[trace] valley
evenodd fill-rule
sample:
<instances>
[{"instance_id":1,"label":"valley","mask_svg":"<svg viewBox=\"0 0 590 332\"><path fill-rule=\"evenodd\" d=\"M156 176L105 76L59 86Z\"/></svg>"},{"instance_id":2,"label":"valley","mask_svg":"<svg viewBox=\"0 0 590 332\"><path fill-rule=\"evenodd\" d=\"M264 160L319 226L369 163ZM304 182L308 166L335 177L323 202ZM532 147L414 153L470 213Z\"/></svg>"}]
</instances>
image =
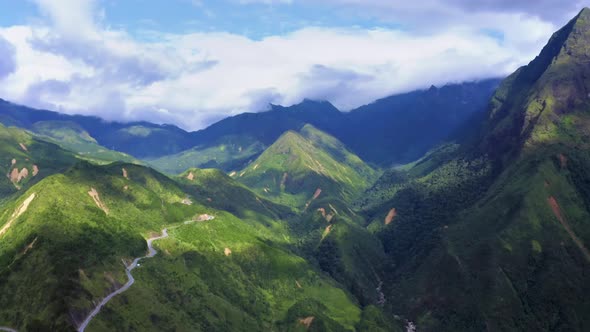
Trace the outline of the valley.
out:
<instances>
[{"instance_id":1,"label":"valley","mask_svg":"<svg viewBox=\"0 0 590 332\"><path fill-rule=\"evenodd\" d=\"M590 101L590 9L585 8L551 37L537 57L505 78L456 83L389 96L345 112L326 101L305 100L287 107L270 104L268 109L226 117L201 130L190 132L178 127L147 122L113 122L86 115L68 115L0 100L0 219L0 331L202 331L590 331Z\"/></svg>"}]
</instances>

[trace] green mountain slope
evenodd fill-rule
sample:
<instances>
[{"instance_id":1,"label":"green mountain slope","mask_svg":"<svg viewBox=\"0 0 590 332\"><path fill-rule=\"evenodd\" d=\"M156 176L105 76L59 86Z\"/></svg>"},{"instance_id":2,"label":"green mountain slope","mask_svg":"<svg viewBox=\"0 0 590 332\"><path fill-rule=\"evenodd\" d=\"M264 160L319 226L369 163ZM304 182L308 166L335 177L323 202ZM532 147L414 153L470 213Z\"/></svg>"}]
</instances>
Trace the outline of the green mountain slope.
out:
<instances>
[{"instance_id":1,"label":"green mountain slope","mask_svg":"<svg viewBox=\"0 0 590 332\"><path fill-rule=\"evenodd\" d=\"M299 133L289 131L283 135L258 158L242 171L232 173L233 177L253 189L262 196L304 210L309 203L321 196L326 196L349 200L366 188L374 177L376 173L359 158L347 150L341 142L309 125L305 125Z\"/></svg>"},{"instance_id":2,"label":"green mountain slope","mask_svg":"<svg viewBox=\"0 0 590 332\"><path fill-rule=\"evenodd\" d=\"M64 170L76 162L74 155L60 148L56 145L43 141L20 129L12 127L8 128L0 124L0 170L3 174L0 178L0 200L11 194L15 193L19 190L24 190L44 177Z\"/></svg>"},{"instance_id":3,"label":"green mountain slope","mask_svg":"<svg viewBox=\"0 0 590 332\"><path fill-rule=\"evenodd\" d=\"M65 149L76 153L82 158L95 162L101 163L118 161L140 163L136 159L126 154L108 149L100 145L89 133L76 123L69 121L40 121L33 124L32 131L45 140L52 142L59 145Z\"/></svg>"},{"instance_id":4,"label":"green mountain slope","mask_svg":"<svg viewBox=\"0 0 590 332\"><path fill-rule=\"evenodd\" d=\"M162 171L171 174L177 174L187 169L195 167L206 168L216 168L229 171L242 168L264 151L265 147L262 143L254 139L248 137L238 136L228 136L213 142L198 145L192 148L173 155L169 155L155 159L148 159L149 164Z\"/></svg>"},{"instance_id":5,"label":"green mountain slope","mask_svg":"<svg viewBox=\"0 0 590 332\"><path fill-rule=\"evenodd\" d=\"M205 129L191 133L194 147L179 153L152 159L153 166L167 172L177 174L190 167L214 167L229 171L240 168L256 157L267 147L271 145L282 135L289 130L299 132L306 124L310 124L344 142L350 150L372 164L387 167L392 164L414 160L444 140L470 118L484 113L488 101L499 82L498 78L459 84L449 84L439 88L433 86L427 90L421 90L387 97L349 112L341 112L328 102L305 100L299 104L288 107L271 105L271 111L242 114L222 120Z\"/></svg>"},{"instance_id":6,"label":"green mountain slope","mask_svg":"<svg viewBox=\"0 0 590 332\"><path fill-rule=\"evenodd\" d=\"M589 109L587 101L588 73L588 44L590 40L590 9L586 9L554 35L538 57L504 81L493 98L489 114L479 138L462 146L445 146L412 165L387 172L367 194L375 199L359 202L372 222L370 227L382 240L391 262L384 293L401 301L388 304L387 310L409 316L422 331L476 331L487 330L584 331L589 329L590 292L585 277L590 271L590 237L589 154L587 149Z\"/></svg>"},{"instance_id":7,"label":"green mountain slope","mask_svg":"<svg viewBox=\"0 0 590 332\"><path fill-rule=\"evenodd\" d=\"M294 207L298 213L289 224L291 231L298 239L298 248L309 259L316 262L321 269L345 285L365 304L376 304L379 300L378 288L382 277L382 268L383 250L379 241L364 229L364 219L351 209L351 202L375 179L376 173L359 158L347 150L343 144L333 137L322 132L310 125L305 125L299 133L291 131L284 134L257 159L243 170L230 174L236 179L269 200Z\"/></svg>"},{"instance_id":8,"label":"green mountain slope","mask_svg":"<svg viewBox=\"0 0 590 332\"><path fill-rule=\"evenodd\" d=\"M26 330L71 330L80 323L96 301L126 281L122 259L126 262L145 253L145 237L169 226L171 236L154 244L160 253L132 272L137 281L127 292L114 298L89 325L88 331L127 329L159 331L173 326L182 330L232 330L301 329L306 318L312 327L334 331L354 330L357 325L371 326L384 319L374 308L363 315L356 301L343 287L295 252L296 242L287 223L279 218L292 215L289 209L259 198L240 184L216 170L191 170L176 182L150 169L130 164L99 166L81 163L65 173L51 176L32 186L18 198L7 203L0 213L0 293L0 324ZM206 214L214 216L213 220L182 223Z\"/></svg>"},{"instance_id":9,"label":"green mountain slope","mask_svg":"<svg viewBox=\"0 0 590 332\"><path fill-rule=\"evenodd\" d=\"M64 134L73 129L79 133L81 129L89 134L101 146L107 149L119 151L140 158L153 158L165 155L174 154L194 146L191 135L187 132L175 126L169 125L159 125L147 122L134 122L126 123L106 121L97 117L80 115L68 115L45 110L40 110L22 106L0 99L0 123L9 126L15 126L35 132L38 128L43 133L47 134L49 129L49 136L58 139L63 138ZM73 143L65 139L64 143ZM89 148L85 145L84 150Z\"/></svg>"}]
</instances>

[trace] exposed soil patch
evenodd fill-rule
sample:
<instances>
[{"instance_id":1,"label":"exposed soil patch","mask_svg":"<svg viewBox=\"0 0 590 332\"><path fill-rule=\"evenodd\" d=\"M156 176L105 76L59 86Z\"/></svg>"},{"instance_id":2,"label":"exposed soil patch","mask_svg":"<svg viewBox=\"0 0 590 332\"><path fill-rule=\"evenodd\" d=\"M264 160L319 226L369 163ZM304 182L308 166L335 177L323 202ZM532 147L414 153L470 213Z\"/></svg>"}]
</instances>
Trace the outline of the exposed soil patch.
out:
<instances>
[{"instance_id":1,"label":"exposed soil patch","mask_svg":"<svg viewBox=\"0 0 590 332\"><path fill-rule=\"evenodd\" d=\"M24 213L28 208L28 207L33 200L36 196L36 195L37 194L33 193L14 211L9 220L0 230L0 236L1 236L6 233L16 219Z\"/></svg>"},{"instance_id":2,"label":"exposed soil patch","mask_svg":"<svg viewBox=\"0 0 590 332\"><path fill-rule=\"evenodd\" d=\"M309 329L315 318L314 316L310 316L308 317L299 319L299 323L303 325L308 329Z\"/></svg>"},{"instance_id":3,"label":"exposed soil patch","mask_svg":"<svg viewBox=\"0 0 590 332\"><path fill-rule=\"evenodd\" d=\"M259 166L259 164L255 164L257 165L254 165L253 170L256 170Z\"/></svg>"},{"instance_id":4,"label":"exposed soil patch","mask_svg":"<svg viewBox=\"0 0 590 332\"><path fill-rule=\"evenodd\" d=\"M231 249L229 248L225 248L224 251L225 256L230 256L232 253Z\"/></svg>"},{"instance_id":5,"label":"exposed soil patch","mask_svg":"<svg viewBox=\"0 0 590 332\"><path fill-rule=\"evenodd\" d=\"M37 165L33 165L32 177L33 176L34 178L37 174L38 176L39 171L39 167Z\"/></svg>"},{"instance_id":6,"label":"exposed soil patch","mask_svg":"<svg viewBox=\"0 0 590 332\"><path fill-rule=\"evenodd\" d=\"M28 177L29 173L28 169L27 168L23 168L18 174L18 178L17 182L19 182L24 179Z\"/></svg>"},{"instance_id":7,"label":"exposed soil patch","mask_svg":"<svg viewBox=\"0 0 590 332\"><path fill-rule=\"evenodd\" d=\"M288 178L288 173L285 172L282 177L280 184L280 185L282 191L284 187Z\"/></svg>"},{"instance_id":8,"label":"exposed soil patch","mask_svg":"<svg viewBox=\"0 0 590 332\"><path fill-rule=\"evenodd\" d=\"M28 148L22 143L19 143L19 145L23 151L28 152Z\"/></svg>"},{"instance_id":9,"label":"exposed soil patch","mask_svg":"<svg viewBox=\"0 0 590 332\"><path fill-rule=\"evenodd\" d=\"M329 223L330 222L331 222L334 216L334 214L332 213L327 213L325 209L323 208L319 208L317 211L321 213L323 218Z\"/></svg>"},{"instance_id":10,"label":"exposed soil patch","mask_svg":"<svg viewBox=\"0 0 590 332\"><path fill-rule=\"evenodd\" d=\"M193 181L195 177L193 172L189 172L189 173L186 178L190 181Z\"/></svg>"},{"instance_id":11,"label":"exposed soil patch","mask_svg":"<svg viewBox=\"0 0 590 332\"><path fill-rule=\"evenodd\" d=\"M109 211L105 204L102 202L99 196L99 194L96 190L95 188L91 188L91 189L88 193L90 196L94 201L96 205L108 215L109 213Z\"/></svg>"},{"instance_id":12,"label":"exposed soil patch","mask_svg":"<svg viewBox=\"0 0 590 332\"><path fill-rule=\"evenodd\" d=\"M127 191L129 188L128 184L127 186L126 184L123 188L124 191Z\"/></svg>"},{"instance_id":13,"label":"exposed soil patch","mask_svg":"<svg viewBox=\"0 0 590 332\"><path fill-rule=\"evenodd\" d=\"M193 220L201 222L202 221L209 221L214 219L214 216L206 214L202 214L198 216Z\"/></svg>"},{"instance_id":14,"label":"exposed soil patch","mask_svg":"<svg viewBox=\"0 0 590 332\"><path fill-rule=\"evenodd\" d=\"M299 280L295 280L296 285L299 289L303 288L302 285L297 281Z\"/></svg>"},{"instance_id":15,"label":"exposed soil patch","mask_svg":"<svg viewBox=\"0 0 590 332\"><path fill-rule=\"evenodd\" d=\"M16 159L12 159L11 161L11 165L15 165L17 161Z\"/></svg>"},{"instance_id":16,"label":"exposed soil patch","mask_svg":"<svg viewBox=\"0 0 590 332\"><path fill-rule=\"evenodd\" d=\"M24 168L19 171L18 168L14 168L8 176L13 183L16 184L20 182L24 179L28 177L29 173L28 169Z\"/></svg>"},{"instance_id":17,"label":"exposed soil patch","mask_svg":"<svg viewBox=\"0 0 590 332\"><path fill-rule=\"evenodd\" d=\"M567 168L567 164L568 158L564 154L560 154L559 156L561 168L563 169Z\"/></svg>"},{"instance_id":18,"label":"exposed soil patch","mask_svg":"<svg viewBox=\"0 0 590 332\"><path fill-rule=\"evenodd\" d=\"M334 225L332 224L328 226L327 226L324 231L322 235L322 239L323 239L327 236L329 235L332 230Z\"/></svg>"},{"instance_id":19,"label":"exposed soil patch","mask_svg":"<svg viewBox=\"0 0 590 332\"><path fill-rule=\"evenodd\" d=\"M17 182L19 173L17 168L14 168L8 175L9 179L14 183Z\"/></svg>"},{"instance_id":20,"label":"exposed soil patch","mask_svg":"<svg viewBox=\"0 0 590 332\"><path fill-rule=\"evenodd\" d=\"M389 225L394 220L397 215L397 212L395 208L392 208L386 216L384 221L385 225Z\"/></svg>"},{"instance_id":21,"label":"exposed soil patch","mask_svg":"<svg viewBox=\"0 0 590 332\"><path fill-rule=\"evenodd\" d=\"M124 176L124 178L129 180L128 171L124 168L122 168L123 178Z\"/></svg>"},{"instance_id":22,"label":"exposed soil patch","mask_svg":"<svg viewBox=\"0 0 590 332\"><path fill-rule=\"evenodd\" d=\"M559 205L556 199L552 196L547 199L548 203L552 209L555 216L559 221L574 242L579 248L587 260L590 263L590 252L585 246L583 242L578 238L565 218L562 213Z\"/></svg>"},{"instance_id":23,"label":"exposed soil patch","mask_svg":"<svg viewBox=\"0 0 590 332\"><path fill-rule=\"evenodd\" d=\"M322 190L323 189L320 188L316 189L316 190L312 198L312 200L313 200L317 199L320 195L322 191Z\"/></svg>"},{"instance_id":24,"label":"exposed soil patch","mask_svg":"<svg viewBox=\"0 0 590 332\"><path fill-rule=\"evenodd\" d=\"M307 209L313 201L319 197L322 191L322 189L318 187L314 193L314 194L310 200L306 203L304 211L308 210Z\"/></svg>"}]
</instances>

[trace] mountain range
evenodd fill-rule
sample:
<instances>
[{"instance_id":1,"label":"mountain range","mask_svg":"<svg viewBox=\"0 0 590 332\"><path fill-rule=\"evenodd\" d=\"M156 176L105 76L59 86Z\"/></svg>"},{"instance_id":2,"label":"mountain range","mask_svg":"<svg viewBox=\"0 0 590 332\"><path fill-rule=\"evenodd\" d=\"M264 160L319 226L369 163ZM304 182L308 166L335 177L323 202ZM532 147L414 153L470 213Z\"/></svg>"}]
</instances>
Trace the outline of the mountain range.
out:
<instances>
[{"instance_id":1,"label":"mountain range","mask_svg":"<svg viewBox=\"0 0 590 332\"><path fill-rule=\"evenodd\" d=\"M388 97L346 113L327 102L306 100L290 107L271 105L268 111L233 116L196 132L146 122L118 123L87 116L59 114L0 101L0 169L7 175L0 180L0 328L28 331L163 331L561 331L590 331L590 170L590 9L584 9L552 37L537 57L506 78L448 85Z\"/></svg>"}]
</instances>

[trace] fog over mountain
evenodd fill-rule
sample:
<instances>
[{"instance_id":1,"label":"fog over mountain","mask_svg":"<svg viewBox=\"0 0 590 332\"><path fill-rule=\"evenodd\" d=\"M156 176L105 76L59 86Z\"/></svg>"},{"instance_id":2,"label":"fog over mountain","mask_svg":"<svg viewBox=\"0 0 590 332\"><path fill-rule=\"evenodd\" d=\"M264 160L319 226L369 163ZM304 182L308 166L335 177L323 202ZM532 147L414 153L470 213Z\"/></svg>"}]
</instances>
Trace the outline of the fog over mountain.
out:
<instances>
[{"instance_id":1,"label":"fog over mountain","mask_svg":"<svg viewBox=\"0 0 590 332\"><path fill-rule=\"evenodd\" d=\"M553 31L579 10L581 1L559 1L547 0L534 4L528 1L493 1L477 2L453 0L408 4L402 1L308 0L187 1L152 1L149 6L140 1L36 0L23 2L1 1L4 11L13 13L0 19L0 97L26 105L69 113L97 115L110 120L145 120L161 123L172 123L191 130L199 129L229 115L266 110L270 103L288 106L307 98L329 101L344 112L389 95L437 85L504 76L525 64L537 53Z\"/></svg>"}]
</instances>

